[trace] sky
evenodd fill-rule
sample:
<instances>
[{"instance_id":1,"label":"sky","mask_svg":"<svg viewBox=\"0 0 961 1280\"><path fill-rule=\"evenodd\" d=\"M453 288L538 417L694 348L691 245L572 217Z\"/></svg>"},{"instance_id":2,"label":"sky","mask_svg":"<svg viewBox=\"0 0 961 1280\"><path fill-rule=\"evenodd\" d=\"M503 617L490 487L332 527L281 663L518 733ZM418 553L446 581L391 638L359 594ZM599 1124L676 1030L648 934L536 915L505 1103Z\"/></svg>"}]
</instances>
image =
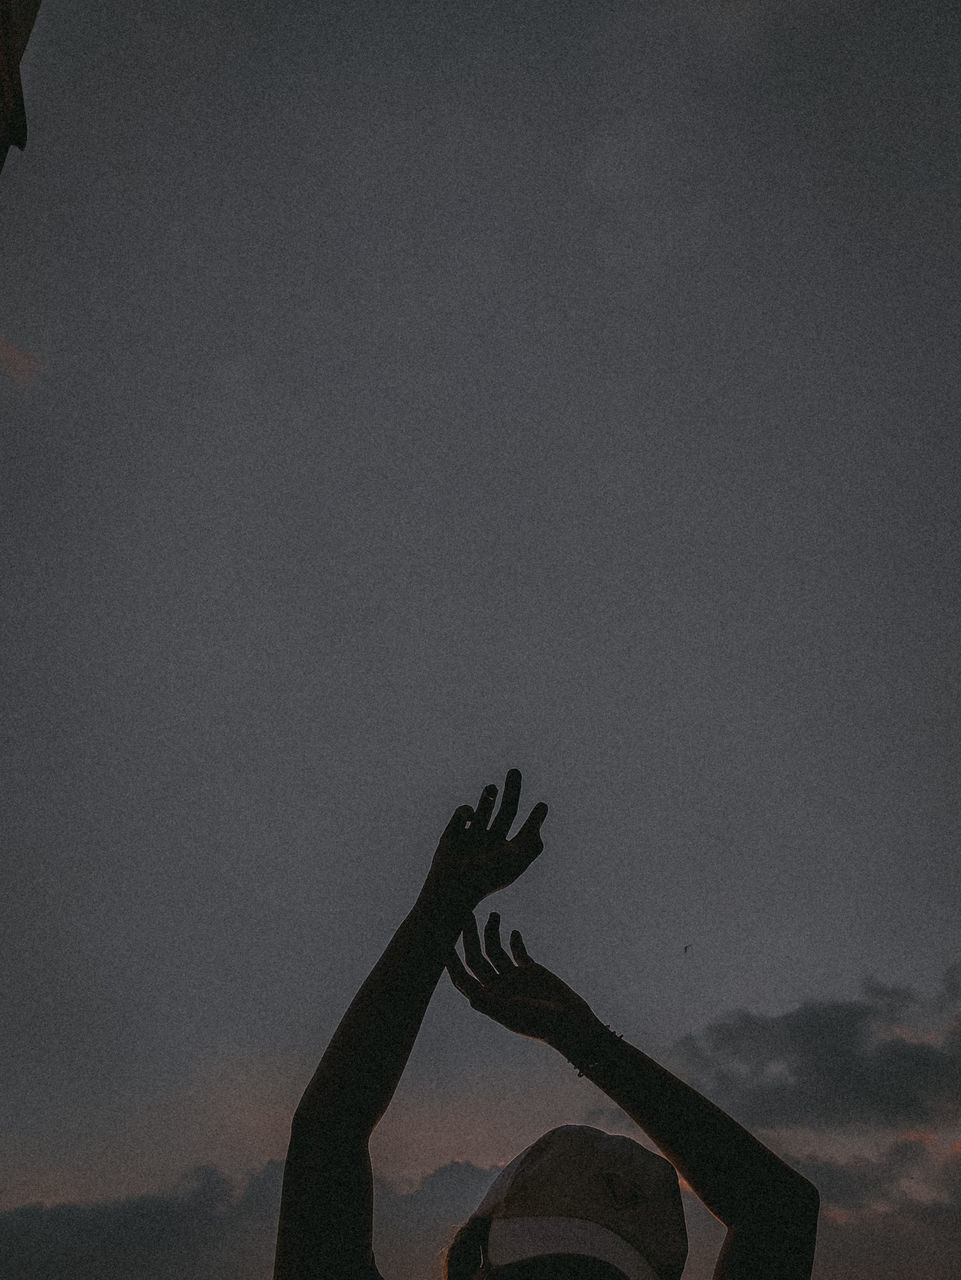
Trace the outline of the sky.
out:
<instances>
[{"instance_id":1,"label":"sky","mask_svg":"<svg viewBox=\"0 0 961 1280\"><path fill-rule=\"evenodd\" d=\"M818 1183L823 1207L815 1280L948 1278L961 1246L959 543L958 16L941 4L674 0L670 3L213 0L204 5L43 1L22 65L29 138L0 174L0 502L3 526L3 714L0 1252L23 1280L52 1276L267 1280L290 1116L339 1018L415 897L449 814L515 765L524 773L522 808L547 800L544 854L491 906L619 1032L706 1092ZM439 1252L504 1162L554 1124L585 1123L637 1135L626 1117L546 1047L520 1040L470 1010L444 978L372 1151L378 1188L376 1254L387 1280L440 1275ZM687 1193L692 1280L709 1276L720 1229Z\"/></svg>"}]
</instances>

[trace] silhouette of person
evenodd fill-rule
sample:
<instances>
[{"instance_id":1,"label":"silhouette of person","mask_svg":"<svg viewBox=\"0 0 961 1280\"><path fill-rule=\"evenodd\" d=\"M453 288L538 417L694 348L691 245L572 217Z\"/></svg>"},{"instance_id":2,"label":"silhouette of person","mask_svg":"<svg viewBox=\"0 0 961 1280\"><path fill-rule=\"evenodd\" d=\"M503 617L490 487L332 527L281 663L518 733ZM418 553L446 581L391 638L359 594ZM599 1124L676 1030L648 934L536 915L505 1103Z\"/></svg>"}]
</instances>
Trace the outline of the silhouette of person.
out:
<instances>
[{"instance_id":1,"label":"silhouette of person","mask_svg":"<svg viewBox=\"0 0 961 1280\"><path fill-rule=\"evenodd\" d=\"M476 808L458 807L441 838L420 894L341 1021L294 1114L284 1173L274 1280L380 1280L372 1250L373 1185L368 1143L394 1092L443 969L474 1008L518 1034L541 1040L556 1050L624 1110L661 1151L663 1158L627 1138L572 1124L548 1132L507 1166L449 1245L445 1266L447 1280L677 1280L688 1250L677 1178L679 1174L727 1229L714 1280L808 1280L812 1266L820 1197L814 1187L724 1112L601 1023L585 1001L560 979L529 956L519 931L510 934L510 953L502 946L498 914L489 915L481 942L473 912L484 898L516 880L544 848L539 832L548 807L537 803L514 837L508 836L518 808L522 776L513 768L507 775L500 809L494 814L497 787L485 787ZM454 947L463 938L464 961Z\"/></svg>"}]
</instances>

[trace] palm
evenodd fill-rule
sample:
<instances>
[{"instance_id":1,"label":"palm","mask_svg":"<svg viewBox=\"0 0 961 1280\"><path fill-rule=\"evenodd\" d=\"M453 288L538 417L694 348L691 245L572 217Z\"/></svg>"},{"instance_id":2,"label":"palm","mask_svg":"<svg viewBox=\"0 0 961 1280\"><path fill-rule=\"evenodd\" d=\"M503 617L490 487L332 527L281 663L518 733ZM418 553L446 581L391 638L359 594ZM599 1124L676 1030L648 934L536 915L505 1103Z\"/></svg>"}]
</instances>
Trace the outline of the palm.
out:
<instances>
[{"instance_id":1,"label":"palm","mask_svg":"<svg viewBox=\"0 0 961 1280\"><path fill-rule=\"evenodd\" d=\"M501 974L485 989L481 1009L507 1028L524 1035L542 1038L565 1012L566 1005L565 996L572 994L565 984L540 965L534 964L528 968L519 969L507 974Z\"/></svg>"},{"instance_id":2,"label":"palm","mask_svg":"<svg viewBox=\"0 0 961 1280\"><path fill-rule=\"evenodd\" d=\"M538 1039L546 1039L573 1018L593 1018L590 1007L565 983L553 973L529 958L519 933L515 931L511 937L512 959L502 947L499 931L499 917L492 912L485 929L485 952L482 948L473 917L463 932L466 968L455 951L446 966L454 984L467 997L472 1006L516 1033Z\"/></svg>"}]
</instances>

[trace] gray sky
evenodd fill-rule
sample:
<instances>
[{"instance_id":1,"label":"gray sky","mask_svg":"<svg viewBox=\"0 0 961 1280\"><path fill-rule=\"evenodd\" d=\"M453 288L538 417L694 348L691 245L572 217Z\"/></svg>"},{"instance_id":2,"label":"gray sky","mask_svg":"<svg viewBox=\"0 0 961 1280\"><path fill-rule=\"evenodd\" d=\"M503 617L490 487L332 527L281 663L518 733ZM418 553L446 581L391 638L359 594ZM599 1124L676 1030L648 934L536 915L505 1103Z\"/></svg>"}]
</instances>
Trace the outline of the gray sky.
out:
<instances>
[{"instance_id":1,"label":"gray sky","mask_svg":"<svg viewBox=\"0 0 961 1280\"><path fill-rule=\"evenodd\" d=\"M0 183L0 335L42 365L35 380L0 375L4 580L3 1027L0 1122L7 1144L0 1208L167 1193L191 1166L211 1164L236 1179L283 1157L290 1113L339 1017L414 897L449 813L515 764L525 773L523 804L549 801L543 857L497 904L507 924L633 1042L696 1072L751 1123L812 1130L810 1158L844 1162L852 1138L807 1095L765 1113L710 1065L735 1010L808 1044L805 1007L835 1010L813 1039L831 1045L831 1026L902 1026L861 984L914 989L907 1022L956 1068L943 975L959 958L958 274L958 20L936 4L668 4L208 3L45 2L22 65L30 143L9 156ZM453 1160L488 1170L546 1129L604 1104L559 1060L480 1019L442 985L375 1149L375 1165L400 1199ZM850 1097L865 1160L901 1125L959 1137L957 1110L878 1109L886 1077Z\"/></svg>"}]
</instances>

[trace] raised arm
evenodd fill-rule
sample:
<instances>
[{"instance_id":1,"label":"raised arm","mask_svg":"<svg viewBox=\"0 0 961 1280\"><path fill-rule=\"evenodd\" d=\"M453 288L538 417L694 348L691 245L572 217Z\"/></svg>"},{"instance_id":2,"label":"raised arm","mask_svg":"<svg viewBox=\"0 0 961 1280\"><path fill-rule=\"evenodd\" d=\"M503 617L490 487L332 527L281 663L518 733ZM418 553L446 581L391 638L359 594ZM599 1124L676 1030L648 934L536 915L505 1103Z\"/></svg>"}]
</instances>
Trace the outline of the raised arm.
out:
<instances>
[{"instance_id":1,"label":"raised arm","mask_svg":"<svg viewBox=\"0 0 961 1280\"><path fill-rule=\"evenodd\" d=\"M368 1148L369 1136L386 1109L406 1064L429 1001L454 942L475 906L486 896L516 879L542 850L539 829L548 807L538 803L514 838L507 838L518 807L521 776L513 769L507 775L501 806L492 822L497 787L486 787L475 810L463 805L454 814L442 836L420 895L343 1017L295 1112L285 1167L274 1276L276 1280L352 1280L377 1276L371 1248L372 1180Z\"/></svg>"},{"instance_id":2,"label":"raised arm","mask_svg":"<svg viewBox=\"0 0 961 1280\"><path fill-rule=\"evenodd\" d=\"M813 1262L819 1199L816 1189L727 1114L646 1055L606 1028L577 994L550 971L530 959L519 932L511 933L511 957L501 945L498 915L490 915L482 948L473 917L463 931L466 969L454 950L447 964L451 979L476 1008L516 1032L549 1043L613 1100L648 1134L712 1213L729 1228L715 1272L715 1280L808 1280Z\"/></svg>"}]
</instances>

